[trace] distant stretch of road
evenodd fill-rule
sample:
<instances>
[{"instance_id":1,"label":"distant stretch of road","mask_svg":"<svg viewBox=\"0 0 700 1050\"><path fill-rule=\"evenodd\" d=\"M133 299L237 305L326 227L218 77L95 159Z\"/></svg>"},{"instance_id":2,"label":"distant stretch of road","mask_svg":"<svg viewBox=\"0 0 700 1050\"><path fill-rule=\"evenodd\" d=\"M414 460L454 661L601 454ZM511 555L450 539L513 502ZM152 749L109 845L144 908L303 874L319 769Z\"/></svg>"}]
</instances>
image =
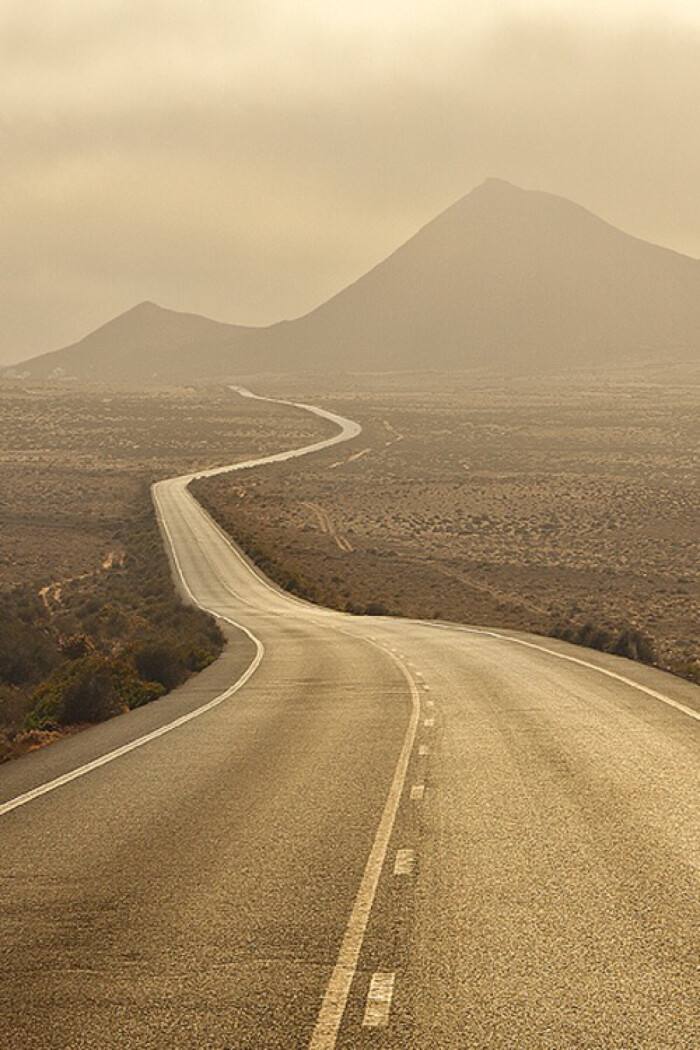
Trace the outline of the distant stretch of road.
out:
<instances>
[{"instance_id":1,"label":"distant stretch of road","mask_svg":"<svg viewBox=\"0 0 700 1050\"><path fill-rule=\"evenodd\" d=\"M156 484L153 496L180 588L188 598L220 617L232 642L220 660L168 697L0 768L0 1047L21 1050L226 1050L369 1048L544 1050L664 1050L700 1047L699 761L700 689L659 671L547 639L512 632L341 614L293 599L260 576L192 497L187 475ZM229 469L264 469L264 463L308 454L361 433L358 424L305 405L339 426L332 439Z\"/></svg>"}]
</instances>

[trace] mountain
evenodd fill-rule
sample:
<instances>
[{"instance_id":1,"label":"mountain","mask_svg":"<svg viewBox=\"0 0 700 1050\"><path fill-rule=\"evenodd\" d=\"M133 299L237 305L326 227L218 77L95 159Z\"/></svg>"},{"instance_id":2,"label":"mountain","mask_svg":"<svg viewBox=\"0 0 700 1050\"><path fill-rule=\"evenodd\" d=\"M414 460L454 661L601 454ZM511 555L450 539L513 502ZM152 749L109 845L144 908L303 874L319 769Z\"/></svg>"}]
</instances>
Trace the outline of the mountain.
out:
<instances>
[{"instance_id":1,"label":"mountain","mask_svg":"<svg viewBox=\"0 0 700 1050\"><path fill-rule=\"evenodd\" d=\"M183 381L207 374L218 375L230 368L231 346L241 328L193 314L174 312L146 300L103 325L74 344L36 357L13 367L12 372L38 378L67 377L99 381Z\"/></svg>"},{"instance_id":2,"label":"mountain","mask_svg":"<svg viewBox=\"0 0 700 1050\"><path fill-rule=\"evenodd\" d=\"M626 357L686 356L697 352L700 335L700 262L631 237L567 200L544 193L524 191L499 180L489 180L439 216L372 271L304 318L277 328L279 344L291 360L320 363L325 352L334 364L353 360L355 367L402 368L493 366L500 368L552 368Z\"/></svg>"},{"instance_id":3,"label":"mountain","mask_svg":"<svg viewBox=\"0 0 700 1050\"><path fill-rule=\"evenodd\" d=\"M700 261L632 237L566 199L542 192L523 190L501 180L489 179L433 220L383 262L322 305L302 317L263 328L242 328L142 304L70 347L34 359L21 366L35 376L48 376L56 366L82 378L201 378L264 370L293 371L309 369L331 371L492 368L511 371L563 370L603 362L690 360L696 357L700 340Z\"/></svg>"}]
</instances>

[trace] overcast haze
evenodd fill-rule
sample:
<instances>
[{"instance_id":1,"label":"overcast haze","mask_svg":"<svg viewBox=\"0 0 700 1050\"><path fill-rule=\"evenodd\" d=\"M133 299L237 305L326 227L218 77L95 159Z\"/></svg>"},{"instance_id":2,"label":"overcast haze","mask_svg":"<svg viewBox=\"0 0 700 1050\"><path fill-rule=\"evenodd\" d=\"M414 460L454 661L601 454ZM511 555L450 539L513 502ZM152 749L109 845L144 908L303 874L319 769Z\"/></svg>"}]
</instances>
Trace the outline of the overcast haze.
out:
<instances>
[{"instance_id":1,"label":"overcast haze","mask_svg":"<svg viewBox=\"0 0 700 1050\"><path fill-rule=\"evenodd\" d=\"M143 298L237 323L262 324L303 313L364 272L450 203L489 175L568 196L640 236L700 257L700 6L696 1L588 3L583 14L575 3L360 2L150 2L62 0L55 3L4 0L0 9L0 281L3 323L0 332L0 360L7 362L70 342Z\"/></svg>"}]
</instances>

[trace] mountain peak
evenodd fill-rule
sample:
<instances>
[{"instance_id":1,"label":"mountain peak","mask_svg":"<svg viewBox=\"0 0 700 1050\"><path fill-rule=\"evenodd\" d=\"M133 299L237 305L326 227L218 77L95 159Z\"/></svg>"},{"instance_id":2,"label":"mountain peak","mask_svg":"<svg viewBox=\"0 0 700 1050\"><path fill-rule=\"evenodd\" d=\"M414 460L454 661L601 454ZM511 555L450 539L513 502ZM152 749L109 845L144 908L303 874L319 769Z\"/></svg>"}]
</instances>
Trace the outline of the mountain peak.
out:
<instances>
[{"instance_id":1,"label":"mountain peak","mask_svg":"<svg viewBox=\"0 0 700 1050\"><path fill-rule=\"evenodd\" d=\"M496 177L488 177L456 201L436 218L433 222L441 223L444 218L463 213L470 214L475 210L499 211L511 208L522 209L526 202L538 195L504 179Z\"/></svg>"},{"instance_id":2,"label":"mountain peak","mask_svg":"<svg viewBox=\"0 0 700 1050\"><path fill-rule=\"evenodd\" d=\"M521 201L526 197L531 196L531 192L509 181L495 177L488 177L463 197L462 201L473 200L500 202L509 201L514 202Z\"/></svg>"},{"instance_id":3,"label":"mountain peak","mask_svg":"<svg viewBox=\"0 0 700 1050\"><path fill-rule=\"evenodd\" d=\"M521 371L563 370L613 361L684 360L696 355L700 322L700 262L630 237L570 200L552 193L523 189L503 179L490 177L446 210L364 276L304 317L265 328L239 328L143 301L72 346L41 356L27 366L33 376L67 375L101 379L189 380L264 371L373 371L482 368Z\"/></svg>"},{"instance_id":4,"label":"mountain peak","mask_svg":"<svg viewBox=\"0 0 700 1050\"><path fill-rule=\"evenodd\" d=\"M488 177L472 191L473 193L486 191L493 192L500 192L525 193L527 191L508 181L497 177Z\"/></svg>"}]
</instances>

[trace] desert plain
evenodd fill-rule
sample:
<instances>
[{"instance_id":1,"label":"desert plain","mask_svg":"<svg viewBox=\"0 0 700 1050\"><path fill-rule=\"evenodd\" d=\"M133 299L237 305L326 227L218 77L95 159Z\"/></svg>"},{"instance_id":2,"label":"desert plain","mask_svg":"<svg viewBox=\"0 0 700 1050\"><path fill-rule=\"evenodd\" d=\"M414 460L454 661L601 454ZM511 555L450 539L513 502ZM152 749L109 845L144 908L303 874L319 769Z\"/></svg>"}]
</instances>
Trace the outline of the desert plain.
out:
<instances>
[{"instance_id":1,"label":"desert plain","mask_svg":"<svg viewBox=\"0 0 700 1050\"><path fill-rule=\"evenodd\" d=\"M501 379L478 374L381 376L266 382L268 392L314 401L362 423L363 433L340 453L332 449L303 462L267 467L253 473L196 481L195 492L229 531L278 582L313 600L355 612L378 612L522 629L548 634L568 627L639 631L650 639L660 665L696 677L700 631L700 385L693 369L636 378L623 370L544 378Z\"/></svg>"}]
</instances>

